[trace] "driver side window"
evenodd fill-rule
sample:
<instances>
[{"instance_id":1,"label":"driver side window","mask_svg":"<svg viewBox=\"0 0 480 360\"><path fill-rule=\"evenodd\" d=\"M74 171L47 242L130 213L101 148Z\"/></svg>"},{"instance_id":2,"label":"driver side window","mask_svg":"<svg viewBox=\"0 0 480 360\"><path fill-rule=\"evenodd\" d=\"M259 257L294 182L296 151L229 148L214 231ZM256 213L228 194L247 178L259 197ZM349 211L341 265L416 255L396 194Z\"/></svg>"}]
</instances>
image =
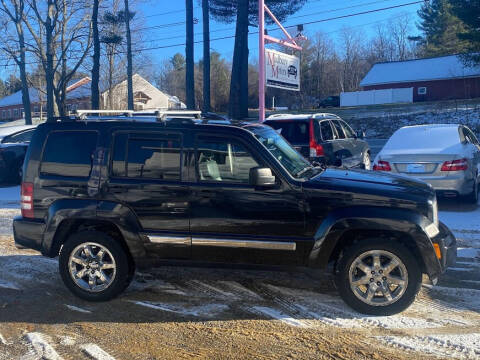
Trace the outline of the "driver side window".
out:
<instances>
[{"instance_id":1,"label":"driver side window","mask_svg":"<svg viewBox=\"0 0 480 360\"><path fill-rule=\"evenodd\" d=\"M218 182L249 184L249 179L250 169L260 166L244 145L231 139L218 137L209 137L199 136L197 139L196 165L197 171L197 177L199 181Z\"/></svg>"}]
</instances>

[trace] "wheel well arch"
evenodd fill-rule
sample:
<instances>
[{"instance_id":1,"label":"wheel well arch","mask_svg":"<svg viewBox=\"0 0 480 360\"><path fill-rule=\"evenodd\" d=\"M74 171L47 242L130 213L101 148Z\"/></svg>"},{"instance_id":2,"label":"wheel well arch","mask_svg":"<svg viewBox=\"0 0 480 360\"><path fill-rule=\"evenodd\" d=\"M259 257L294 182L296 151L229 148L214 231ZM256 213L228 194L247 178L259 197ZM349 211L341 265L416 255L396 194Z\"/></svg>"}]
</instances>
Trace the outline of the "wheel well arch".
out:
<instances>
[{"instance_id":1,"label":"wheel well arch","mask_svg":"<svg viewBox=\"0 0 480 360\"><path fill-rule=\"evenodd\" d=\"M97 231L105 233L113 238L121 245L127 256L131 268L135 268L135 261L119 228L113 223L105 220L89 219L64 219L59 225L53 239L52 247L50 252L52 257L59 255L61 248L68 238L70 234L82 231Z\"/></svg>"},{"instance_id":2,"label":"wheel well arch","mask_svg":"<svg viewBox=\"0 0 480 360\"><path fill-rule=\"evenodd\" d=\"M345 230L339 237L338 240L329 257L328 264L335 271L337 263L344 249L356 243L373 238L380 238L386 241L395 241L400 243L406 247L413 255L419 261L419 265L422 273L426 273L426 266L418 246L410 234L393 230L383 230L361 229Z\"/></svg>"}]
</instances>

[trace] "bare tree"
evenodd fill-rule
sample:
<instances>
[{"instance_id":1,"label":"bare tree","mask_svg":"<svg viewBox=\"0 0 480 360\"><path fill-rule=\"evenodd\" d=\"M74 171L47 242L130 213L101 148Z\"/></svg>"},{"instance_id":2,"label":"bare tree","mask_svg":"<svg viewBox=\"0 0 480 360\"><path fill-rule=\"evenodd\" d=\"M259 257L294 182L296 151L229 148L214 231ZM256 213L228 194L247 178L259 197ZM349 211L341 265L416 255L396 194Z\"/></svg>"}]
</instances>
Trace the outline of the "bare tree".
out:
<instances>
[{"instance_id":1,"label":"bare tree","mask_svg":"<svg viewBox=\"0 0 480 360\"><path fill-rule=\"evenodd\" d=\"M91 108L97 111L100 107L100 92L99 88L100 74L100 41L98 21L99 11L99 6L100 0L93 0L92 22L93 38L93 64L92 69L91 92Z\"/></svg>"},{"instance_id":2,"label":"bare tree","mask_svg":"<svg viewBox=\"0 0 480 360\"><path fill-rule=\"evenodd\" d=\"M91 19L91 2L87 2L87 6L80 0L48 0L46 6L39 0L29 0L34 14L23 19L33 40L30 50L38 57L45 71L46 83L47 115L47 121L53 121L55 115L65 116L66 112L66 98L68 85L84 61L90 50L92 34ZM45 39L40 35L45 34Z\"/></svg>"},{"instance_id":3,"label":"bare tree","mask_svg":"<svg viewBox=\"0 0 480 360\"><path fill-rule=\"evenodd\" d=\"M25 6L24 0L1 0L1 5L0 12L3 12L10 20L15 25L16 37L13 47L9 41L5 41L3 49L8 55L11 59L12 58L19 68L22 87L22 102L24 110L25 122L26 126L32 124L31 109L29 89L26 70L26 50L24 30L23 25L23 21Z\"/></svg>"}]
</instances>

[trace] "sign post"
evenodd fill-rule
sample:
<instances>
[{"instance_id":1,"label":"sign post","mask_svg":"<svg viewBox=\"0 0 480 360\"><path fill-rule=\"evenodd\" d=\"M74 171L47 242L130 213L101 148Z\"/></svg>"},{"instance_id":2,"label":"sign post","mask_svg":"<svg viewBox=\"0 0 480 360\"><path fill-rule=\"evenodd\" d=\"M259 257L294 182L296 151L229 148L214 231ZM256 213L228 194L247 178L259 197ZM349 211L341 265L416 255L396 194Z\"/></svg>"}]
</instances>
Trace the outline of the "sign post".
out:
<instances>
[{"instance_id":1,"label":"sign post","mask_svg":"<svg viewBox=\"0 0 480 360\"><path fill-rule=\"evenodd\" d=\"M259 32L259 121L262 122L265 120L265 86L278 87L284 89L299 91L300 87L300 73L299 58L271 50L268 50L268 54L271 54L273 61L270 65L270 79L268 79L269 73L267 70L265 44L266 42L279 44L297 50L301 51L302 49L295 41L265 4L265 0L258 0L259 6L258 10ZM269 16L280 28L286 37L286 39L278 39L265 34L265 11ZM286 68L280 64L285 60L289 63ZM277 64L272 64L277 60L281 62ZM295 66L296 70L293 69Z\"/></svg>"}]
</instances>

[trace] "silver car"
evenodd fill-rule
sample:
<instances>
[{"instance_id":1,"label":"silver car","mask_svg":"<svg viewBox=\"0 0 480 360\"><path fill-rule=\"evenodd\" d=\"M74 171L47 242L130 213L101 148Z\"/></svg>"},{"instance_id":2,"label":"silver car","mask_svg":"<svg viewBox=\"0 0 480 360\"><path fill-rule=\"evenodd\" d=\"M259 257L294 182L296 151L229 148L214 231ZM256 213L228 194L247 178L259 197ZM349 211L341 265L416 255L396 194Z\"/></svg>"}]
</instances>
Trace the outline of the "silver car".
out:
<instances>
[{"instance_id":1,"label":"silver car","mask_svg":"<svg viewBox=\"0 0 480 360\"><path fill-rule=\"evenodd\" d=\"M422 180L432 185L439 195L450 197L457 196L462 196L472 203L478 203L478 194L480 151L480 144L476 136L468 127L461 125L451 125L427 125L402 127L394 133L374 160L373 170L390 172L414 177Z\"/></svg>"}]
</instances>

